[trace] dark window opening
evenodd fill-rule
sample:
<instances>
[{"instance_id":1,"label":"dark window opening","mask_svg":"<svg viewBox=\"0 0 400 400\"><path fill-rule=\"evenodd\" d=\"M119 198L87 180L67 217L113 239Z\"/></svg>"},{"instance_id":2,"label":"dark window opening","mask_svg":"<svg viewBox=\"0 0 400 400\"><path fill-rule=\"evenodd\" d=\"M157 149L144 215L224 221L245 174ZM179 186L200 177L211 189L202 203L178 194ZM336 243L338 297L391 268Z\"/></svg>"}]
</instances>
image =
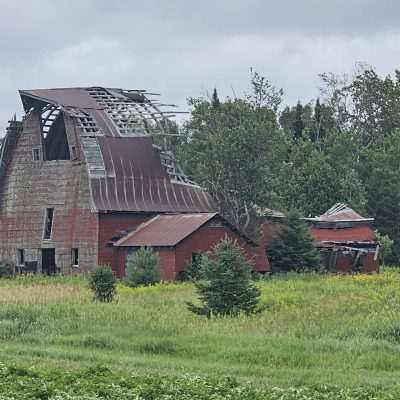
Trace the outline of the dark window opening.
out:
<instances>
[{"instance_id":1,"label":"dark window opening","mask_svg":"<svg viewBox=\"0 0 400 400\"><path fill-rule=\"evenodd\" d=\"M202 258L202 253L192 253L192 266L197 269L199 269L201 264Z\"/></svg>"},{"instance_id":2,"label":"dark window opening","mask_svg":"<svg viewBox=\"0 0 400 400\"><path fill-rule=\"evenodd\" d=\"M44 144L44 160L50 161L53 160L71 160L63 113L60 108L54 105L48 105L42 109L41 120L42 135Z\"/></svg>"},{"instance_id":3,"label":"dark window opening","mask_svg":"<svg viewBox=\"0 0 400 400\"><path fill-rule=\"evenodd\" d=\"M45 224L44 235L44 239L51 239L53 220L54 212L54 208L48 208L46 209Z\"/></svg>"},{"instance_id":4,"label":"dark window opening","mask_svg":"<svg viewBox=\"0 0 400 400\"><path fill-rule=\"evenodd\" d=\"M20 267L21 266L25 264L25 260L24 249L18 249L17 252L17 263Z\"/></svg>"},{"instance_id":5,"label":"dark window opening","mask_svg":"<svg viewBox=\"0 0 400 400\"><path fill-rule=\"evenodd\" d=\"M42 255L41 259L42 269L42 273L48 275L54 275L57 271L56 267L55 258L55 249L53 248L47 248L45 249L41 249Z\"/></svg>"},{"instance_id":6,"label":"dark window opening","mask_svg":"<svg viewBox=\"0 0 400 400\"><path fill-rule=\"evenodd\" d=\"M72 160L76 160L78 158L77 155L77 151L75 146L72 146L71 148L71 152Z\"/></svg>"},{"instance_id":7,"label":"dark window opening","mask_svg":"<svg viewBox=\"0 0 400 400\"><path fill-rule=\"evenodd\" d=\"M36 148L32 150L33 154L33 160L38 161L36 160L40 160L40 150Z\"/></svg>"},{"instance_id":8,"label":"dark window opening","mask_svg":"<svg viewBox=\"0 0 400 400\"><path fill-rule=\"evenodd\" d=\"M75 266L79 266L79 249L77 248L73 248L72 251L72 265Z\"/></svg>"}]
</instances>

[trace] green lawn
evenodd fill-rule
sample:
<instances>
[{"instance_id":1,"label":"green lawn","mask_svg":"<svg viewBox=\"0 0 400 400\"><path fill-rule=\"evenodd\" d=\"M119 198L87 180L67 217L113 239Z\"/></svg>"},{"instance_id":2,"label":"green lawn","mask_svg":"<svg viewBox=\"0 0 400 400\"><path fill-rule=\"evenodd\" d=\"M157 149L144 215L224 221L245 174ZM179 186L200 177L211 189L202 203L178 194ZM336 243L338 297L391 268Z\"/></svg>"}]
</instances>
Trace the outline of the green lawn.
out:
<instances>
[{"instance_id":1,"label":"green lawn","mask_svg":"<svg viewBox=\"0 0 400 400\"><path fill-rule=\"evenodd\" d=\"M23 278L0 281L0 358L5 364L26 367L60 368L72 371L96 365L108 366L115 372L126 374L155 374L179 376L183 373L213 376L233 376L242 381L253 381L256 385L270 387L308 386L326 384L349 388L363 386L385 390L395 390L400 374L400 271L387 270L376 276L296 276L278 277L257 283L262 291L262 300L268 307L260 316L207 320L193 315L186 310L185 302L195 300L195 293L192 284L168 284L136 289L119 286L117 301L111 304L102 304L94 302L83 278Z\"/></svg>"}]
</instances>

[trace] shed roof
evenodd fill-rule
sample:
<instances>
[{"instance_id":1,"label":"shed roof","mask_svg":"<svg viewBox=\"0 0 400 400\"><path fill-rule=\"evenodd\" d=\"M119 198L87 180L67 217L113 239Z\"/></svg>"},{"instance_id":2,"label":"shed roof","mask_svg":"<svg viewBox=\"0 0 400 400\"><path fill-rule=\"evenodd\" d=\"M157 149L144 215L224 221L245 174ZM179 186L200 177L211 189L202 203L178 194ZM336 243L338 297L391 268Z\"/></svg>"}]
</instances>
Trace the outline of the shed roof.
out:
<instances>
[{"instance_id":1,"label":"shed roof","mask_svg":"<svg viewBox=\"0 0 400 400\"><path fill-rule=\"evenodd\" d=\"M194 214L158 215L146 222L142 224L134 231L124 237L114 244L114 246L123 247L158 246L174 246L194 232L217 215L216 213L198 213Z\"/></svg>"},{"instance_id":2,"label":"shed roof","mask_svg":"<svg viewBox=\"0 0 400 400\"><path fill-rule=\"evenodd\" d=\"M75 121L90 180L90 187L94 208L99 211L156 212L177 212L181 213L212 212L216 209L213 200L207 192L186 177L171 153L158 148L153 142L153 135L165 134L165 121L177 111L162 111L162 107L166 105L150 99L150 94L143 90L127 90L115 88L96 87L86 87L27 90L20 90L21 99L27 113L33 108L45 113L62 112L72 117ZM46 121L52 120L47 114Z\"/></svg>"}]
</instances>

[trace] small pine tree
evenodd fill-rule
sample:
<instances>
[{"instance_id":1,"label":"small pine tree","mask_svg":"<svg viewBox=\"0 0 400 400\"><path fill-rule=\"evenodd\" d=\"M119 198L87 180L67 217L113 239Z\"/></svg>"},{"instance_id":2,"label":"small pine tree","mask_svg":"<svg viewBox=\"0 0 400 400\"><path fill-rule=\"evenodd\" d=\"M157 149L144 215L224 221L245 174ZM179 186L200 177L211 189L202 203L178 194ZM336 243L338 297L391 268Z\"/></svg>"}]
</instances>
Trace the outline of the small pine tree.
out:
<instances>
[{"instance_id":1,"label":"small pine tree","mask_svg":"<svg viewBox=\"0 0 400 400\"><path fill-rule=\"evenodd\" d=\"M220 101L218 95L217 90L215 87L213 92L212 99L212 107L215 109L219 108L220 104Z\"/></svg>"},{"instance_id":2,"label":"small pine tree","mask_svg":"<svg viewBox=\"0 0 400 400\"><path fill-rule=\"evenodd\" d=\"M251 266L246 260L241 249L236 242L226 238L217 244L214 248L210 257L203 256L201 261L205 276L205 280L194 283L202 305L198 306L188 302L188 309L196 314L209 317L213 316L236 316L241 313L248 314L256 313L262 310L258 305L259 302L260 292L251 282Z\"/></svg>"},{"instance_id":3,"label":"small pine tree","mask_svg":"<svg viewBox=\"0 0 400 400\"><path fill-rule=\"evenodd\" d=\"M98 266L90 273L89 278L89 288L93 291L94 295L94 299L103 302L110 302L114 299L116 292L116 280L115 276L113 272L109 267L105 266Z\"/></svg>"},{"instance_id":4,"label":"small pine tree","mask_svg":"<svg viewBox=\"0 0 400 400\"><path fill-rule=\"evenodd\" d=\"M295 109L295 118L293 124L293 138L297 141L301 139L303 134L303 130L305 126L305 125L302 118L303 111L303 107L299 100L298 102Z\"/></svg>"},{"instance_id":5,"label":"small pine tree","mask_svg":"<svg viewBox=\"0 0 400 400\"><path fill-rule=\"evenodd\" d=\"M281 230L278 236L273 243L271 248L268 252L269 257L273 271L296 271L298 272L310 270L321 270L321 259L318 251L313 245L313 239L306 225L302 219L300 214L297 210L293 210L288 213Z\"/></svg>"},{"instance_id":6,"label":"small pine tree","mask_svg":"<svg viewBox=\"0 0 400 400\"><path fill-rule=\"evenodd\" d=\"M125 280L128 285L133 286L145 285L145 286L154 284L160 281L161 278L159 262L159 256L150 248L142 247L129 257L128 258L126 266L126 275Z\"/></svg>"}]
</instances>

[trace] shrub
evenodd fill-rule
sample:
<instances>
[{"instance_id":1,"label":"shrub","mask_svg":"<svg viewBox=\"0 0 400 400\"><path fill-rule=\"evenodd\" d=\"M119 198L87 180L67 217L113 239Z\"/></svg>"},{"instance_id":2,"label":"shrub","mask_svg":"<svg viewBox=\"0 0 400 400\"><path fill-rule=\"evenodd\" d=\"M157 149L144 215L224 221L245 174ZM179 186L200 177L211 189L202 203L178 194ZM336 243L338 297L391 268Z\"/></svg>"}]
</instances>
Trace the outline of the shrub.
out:
<instances>
[{"instance_id":1,"label":"shrub","mask_svg":"<svg viewBox=\"0 0 400 400\"><path fill-rule=\"evenodd\" d=\"M5 261L0 261L0 278L10 278L14 277L15 271L15 267L12 263Z\"/></svg>"},{"instance_id":2,"label":"shrub","mask_svg":"<svg viewBox=\"0 0 400 400\"><path fill-rule=\"evenodd\" d=\"M90 288L94 293L94 298L102 302L110 302L114 299L116 292L116 280L115 276L113 272L109 267L105 266L98 266L90 273L89 278L89 284Z\"/></svg>"},{"instance_id":3,"label":"shrub","mask_svg":"<svg viewBox=\"0 0 400 400\"><path fill-rule=\"evenodd\" d=\"M160 273L159 258L157 254L150 248L142 247L133 254L128 257L126 265L126 273L125 282L130 286L136 286L143 285L145 286L154 284L160 281L161 277Z\"/></svg>"},{"instance_id":4,"label":"shrub","mask_svg":"<svg viewBox=\"0 0 400 400\"><path fill-rule=\"evenodd\" d=\"M273 272L285 272L290 271L303 272L309 270L320 271L322 267L320 256L318 251L313 245L313 239L306 225L302 219L300 213L296 210L291 210L285 219L281 230L268 252L268 256L271 263Z\"/></svg>"},{"instance_id":5,"label":"shrub","mask_svg":"<svg viewBox=\"0 0 400 400\"><path fill-rule=\"evenodd\" d=\"M384 235L379 233L377 233L377 238L379 242L380 246L379 253L379 261L384 265L386 264L384 263L393 259L393 250L394 240L391 239L388 235Z\"/></svg>"},{"instance_id":6,"label":"shrub","mask_svg":"<svg viewBox=\"0 0 400 400\"><path fill-rule=\"evenodd\" d=\"M203 268L202 269L203 264L200 257L199 261L189 263L186 267L185 270L181 272L179 276L179 280L186 281L192 281L194 282L200 280L204 278L204 273Z\"/></svg>"},{"instance_id":7,"label":"shrub","mask_svg":"<svg viewBox=\"0 0 400 400\"><path fill-rule=\"evenodd\" d=\"M241 313L250 314L262 311L258 304L259 303L260 291L251 282L251 265L246 260L241 249L237 243L227 238L217 244L214 248L210 257L203 256L201 261L204 274L205 280L197 282L195 284L202 306L196 306L192 303L188 303L189 310L199 315L204 315L208 317L215 316L236 316Z\"/></svg>"}]
</instances>

